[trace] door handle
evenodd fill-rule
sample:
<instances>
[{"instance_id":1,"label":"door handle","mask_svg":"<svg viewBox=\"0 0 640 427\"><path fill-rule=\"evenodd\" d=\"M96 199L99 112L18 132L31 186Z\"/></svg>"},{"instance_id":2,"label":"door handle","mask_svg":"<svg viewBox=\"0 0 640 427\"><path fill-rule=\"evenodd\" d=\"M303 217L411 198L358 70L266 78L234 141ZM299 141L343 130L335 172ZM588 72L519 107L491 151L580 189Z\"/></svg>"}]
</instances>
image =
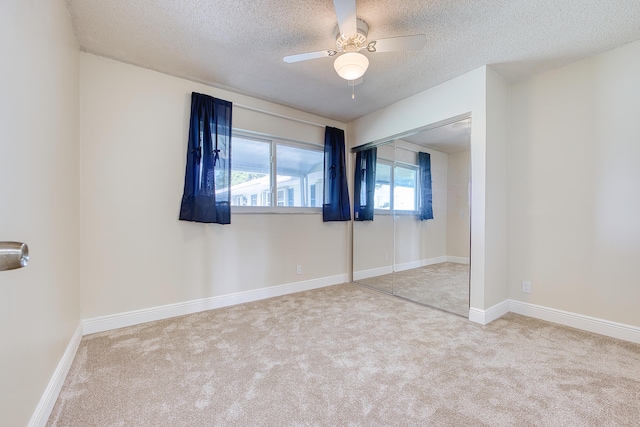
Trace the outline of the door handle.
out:
<instances>
[{"instance_id":1,"label":"door handle","mask_svg":"<svg viewBox=\"0 0 640 427\"><path fill-rule=\"evenodd\" d=\"M16 269L27 266L29 258L28 246L24 243L18 242L8 242L0 242L0 271Z\"/></svg>"}]
</instances>

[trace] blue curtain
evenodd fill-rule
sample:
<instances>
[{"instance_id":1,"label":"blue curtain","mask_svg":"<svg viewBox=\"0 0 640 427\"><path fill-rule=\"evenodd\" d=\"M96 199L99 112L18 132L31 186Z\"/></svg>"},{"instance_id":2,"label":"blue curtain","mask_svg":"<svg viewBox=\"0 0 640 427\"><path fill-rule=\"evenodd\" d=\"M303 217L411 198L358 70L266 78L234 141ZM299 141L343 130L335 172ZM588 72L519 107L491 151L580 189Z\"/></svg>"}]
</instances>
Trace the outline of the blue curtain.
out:
<instances>
[{"instance_id":1,"label":"blue curtain","mask_svg":"<svg viewBox=\"0 0 640 427\"><path fill-rule=\"evenodd\" d=\"M326 127L325 132L324 155L324 189L323 222L334 221L349 221L351 218L347 183L345 153L345 139L343 130L331 127Z\"/></svg>"},{"instance_id":2,"label":"blue curtain","mask_svg":"<svg viewBox=\"0 0 640 427\"><path fill-rule=\"evenodd\" d=\"M420 220L424 220L433 219L432 184L430 153L419 152L419 159L420 183Z\"/></svg>"},{"instance_id":3,"label":"blue curtain","mask_svg":"<svg viewBox=\"0 0 640 427\"><path fill-rule=\"evenodd\" d=\"M356 153L356 160L354 170L354 220L359 221L373 220L374 216L374 203L375 181L377 154L377 148L373 147Z\"/></svg>"},{"instance_id":4,"label":"blue curtain","mask_svg":"<svg viewBox=\"0 0 640 427\"><path fill-rule=\"evenodd\" d=\"M232 103L206 95L193 92L191 99L191 113L184 190L181 206L179 219L193 222L230 224L231 148L232 112Z\"/></svg>"}]
</instances>

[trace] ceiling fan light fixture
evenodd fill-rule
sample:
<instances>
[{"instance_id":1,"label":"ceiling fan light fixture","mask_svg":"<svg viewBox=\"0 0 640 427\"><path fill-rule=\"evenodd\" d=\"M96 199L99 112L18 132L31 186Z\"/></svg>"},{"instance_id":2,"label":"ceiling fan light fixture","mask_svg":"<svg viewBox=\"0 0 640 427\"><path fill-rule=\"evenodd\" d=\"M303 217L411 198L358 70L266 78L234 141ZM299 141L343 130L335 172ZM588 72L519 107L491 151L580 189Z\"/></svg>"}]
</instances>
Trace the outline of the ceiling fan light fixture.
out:
<instances>
[{"instance_id":1,"label":"ceiling fan light fixture","mask_svg":"<svg viewBox=\"0 0 640 427\"><path fill-rule=\"evenodd\" d=\"M368 58L362 54L354 52L349 52L341 55L334 61L334 68L340 77L346 80L355 80L363 76L367 69L369 64Z\"/></svg>"}]
</instances>

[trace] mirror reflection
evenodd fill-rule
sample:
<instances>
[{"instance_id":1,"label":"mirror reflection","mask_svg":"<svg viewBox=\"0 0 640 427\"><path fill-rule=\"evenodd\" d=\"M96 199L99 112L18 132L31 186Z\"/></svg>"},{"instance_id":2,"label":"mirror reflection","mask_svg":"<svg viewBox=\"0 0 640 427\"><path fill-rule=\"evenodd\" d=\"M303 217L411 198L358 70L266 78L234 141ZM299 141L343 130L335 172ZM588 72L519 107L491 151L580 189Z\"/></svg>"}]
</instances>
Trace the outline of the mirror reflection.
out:
<instances>
[{"instance_id":1,"label":"mirror reflection","mask_svg":"<svg viewBox=\"0 0 640 427\"><path fill-rule=\"evenodd\" d=\"M431 127L427 130L414 131L374 147L356 147L355 178L353 245L353 277L355 282L404 298L466 317L469 309L470 221L470 118ZM370 162L372 155L357 154L357 151L375 150L375 168Z\"/></svg>"}]
</instances>

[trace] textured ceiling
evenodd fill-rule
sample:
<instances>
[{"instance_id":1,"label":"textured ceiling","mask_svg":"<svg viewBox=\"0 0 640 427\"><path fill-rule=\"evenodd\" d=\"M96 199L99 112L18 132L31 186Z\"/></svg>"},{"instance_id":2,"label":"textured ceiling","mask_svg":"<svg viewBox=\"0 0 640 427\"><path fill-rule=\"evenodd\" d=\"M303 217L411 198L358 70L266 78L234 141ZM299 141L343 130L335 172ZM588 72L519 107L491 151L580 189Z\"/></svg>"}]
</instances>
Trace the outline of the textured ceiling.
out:
<instances>
[{"instance_id":1,"label":"textured ceiling","mask_svg":"<svg viewBox=\"0 0 640 427\"><path fill-rule=\"evenodd\" d=\"M356 98L351 100L351 88L334 71L332 57L291 64L281 61L285 55L334 48L336 19L332 0L67 0L78 42L83 51L261 98L340 121L347 122L484 65L489 64L509 82L517 82L536 74L615 47L640 39L640 0L357 0L357 15L370 25L368 40L415 34L426 34L426 48L416 52L365 53L371 61L363 83L355 87Z\"/></svg>"}]
</instances>

